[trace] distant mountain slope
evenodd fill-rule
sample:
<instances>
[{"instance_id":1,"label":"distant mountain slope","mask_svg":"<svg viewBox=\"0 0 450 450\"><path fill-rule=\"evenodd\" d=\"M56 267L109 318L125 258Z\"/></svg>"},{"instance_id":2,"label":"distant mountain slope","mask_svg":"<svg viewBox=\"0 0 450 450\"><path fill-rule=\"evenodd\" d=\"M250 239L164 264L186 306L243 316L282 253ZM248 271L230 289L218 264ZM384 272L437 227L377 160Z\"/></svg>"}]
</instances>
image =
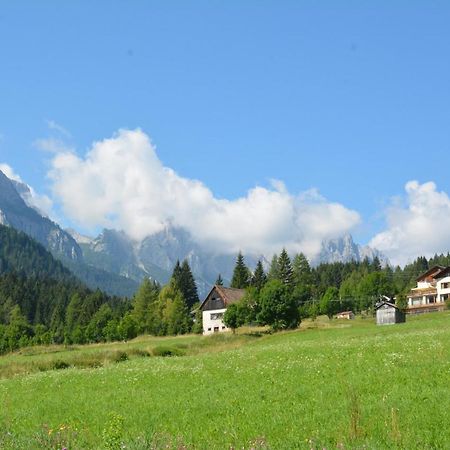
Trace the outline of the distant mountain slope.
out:
<instances>
[{"instance_id":1,"label":"distant mountain slope","mask_svg":"<svg viewBox=\"0 0 450 450\"><path fill-rule=\"evenodd\" d=\"M388 259L379 251L368 246L361 246L355 243L351 235L348 234L340 238L327 240L322 242L321 250L318 256L312 261L312 265L317 265L322 263L345 262L352 262L350 261L360 262L367 258L371 261L376 257L380 260L381 264L385 265L389 263Z\"/></svg>"},{"instance_id":2,"label":"distant mountain slope","mask_svg":"<svg viewBox=\"0 0 450 450\"><path fill-rule=\"evenodd\" d=\"M125 233L112 230L104 230L99 236L88 243L80 244L86 262L94 266L123 275L139 282L145 277L149 277L163 284L167 283L177 261L187 260L194 274L199 291L200 296L205 295L220 273L226 283L230 281L234 267L236 255L216 255L202 248L194 241L186 230L168 225L165 229L138 242L131 240ZM256 264L257 258L246 254L246 262L252 269Z\"/></svg>"},{"instance_id":3,"label":"distant mountain slope","mask_svg":"<svg viewBox=\"0 0 450 450\"><path fill-rule=\"evenodd\" d=\"M50 278L54 280L73 283L80 283L70 271L59 261L55 259L50 252L46 250L43 246L24 233L16 230L10 227L0 225L0 274L10 272L14 272L20 275L28 277L45 278Z\"/></svg>"},{"instance_id":4,"label":"distant mountain slope","mask_svg":"<svg viewBox=\"0 0 450 450\"><path fill-rule=\"evenodd\" d=\"M58 225L42 215L35 209L27 205L22 195L26 198L29 192L27 185L9 179L0 170L0 224L9 226L23 232L40 243L82 280L86 285L92 289L98 288L111 295L115 295L131 297L138 288L139 283L134 280L121 276L114 272L109 272L98 267L87 265L84 261L82 249L72 236Z\"/></svg>"},{"instance_id":5,"label":"distant mountain slope","mask_svg":"<svg viewBox=\"0 0 450 450\"><path fill-rule=\"evenodd\" d=\"M26 189L19 183L14 183L0 171L0 223L4 225L8 225L27 234L43 245L54 254L60 257L75 261L82 260L82 252L79 246L71 236L48 218L44 217L35 210L27 205L19 192L26 193ZM19 185L18 189L15 184Z\"/></svg>"}]
</instances>

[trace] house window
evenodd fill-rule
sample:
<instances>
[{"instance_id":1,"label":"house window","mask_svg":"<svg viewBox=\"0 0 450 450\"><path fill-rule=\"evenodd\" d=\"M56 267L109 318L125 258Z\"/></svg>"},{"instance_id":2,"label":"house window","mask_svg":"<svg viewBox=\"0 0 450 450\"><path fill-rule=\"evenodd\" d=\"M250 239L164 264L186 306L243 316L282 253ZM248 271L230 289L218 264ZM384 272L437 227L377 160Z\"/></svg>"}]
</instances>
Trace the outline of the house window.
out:
<instances>
[{"instance_id":1,"label":"house window","mask_svg":"<svg viewBox=\"0 0 450 450\"><path fill-rule=\"evenodd\" d=\"M219 332L219 327L214 327L214 332Z\"/></svg>"},{"instance_id":2,"label":"house window","mask_svg":"<svg viewBox=\"0 0 450 450\"><path fill-rule=\"evenodd\" d=\"M208 328L208 331L211 331L211 328Z\"/></svg>"},{"instance_id":3,"label":"house window","mask_svg":"<svg viewBox=\"0 0 450 450\"><path fill-rule=\"evenodd\" d=\"M449 299L449 296L450 294L442 294L440 298L442 302L443 302Z\"/></svg>"},{"instance_id":4,"label":"house window","mask_svg":"<svg viewBox=\"0 0 450 450\"><path fill-rule=\"evenodd\" d=\"M227 328L224 326L222 326L222 330L225 330Z\"/></svg>"},{"instance_id":5,"label":"house window","mask_svg":"<svg viewBox=\"0 0 450 450\"><path fill-rule=\"evenodd\" d=\"M213 320L219 320L223 318L223 313L211 313L210 315L210 319Z\"/></svg>"},{"instance_id":6,"label":"house window","mask_svg":"<svg viewBox=\"0 0 450 450\"><path fill-rule=\"evenodd\" d=\"M448 282L444 282L446 283L441 283L441 288L444 289L448 289L450 287L450 283Z\"/></svg>"}]
</instances>

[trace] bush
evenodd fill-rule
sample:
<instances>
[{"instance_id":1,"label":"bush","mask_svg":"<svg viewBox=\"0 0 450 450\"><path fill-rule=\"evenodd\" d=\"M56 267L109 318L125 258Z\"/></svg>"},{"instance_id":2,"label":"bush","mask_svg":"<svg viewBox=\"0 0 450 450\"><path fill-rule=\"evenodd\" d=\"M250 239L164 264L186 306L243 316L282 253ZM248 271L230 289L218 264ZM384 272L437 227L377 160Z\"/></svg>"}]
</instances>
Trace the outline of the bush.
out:
<instances>
[{"instance_id":1,"label":"bush","mask_svg":"<svg viewBox=\"0 0 450 450\"><path fill-rule=\"evenodd\" d=\"M110 360L116 363L127 361L129 359L127 353L123 351L117 351L112 353Z\"/></svg>"},{"instance_id":2,"label":"bush","mask_svg":"<svg viewBox=\"0 0 450 450\"><path fill-rule=\"evenodd\" d=\"M132 355L139 357L149 357L150 355L150 353L146 350L141 349L137 348L132 348L128 350L128 354L131 356Z\"/></svg>"},{"instance_id":3,"label":"bush","mask_svg":"<svg viewBox=\"0 0 450 450\"><path fill-rule=\"evenodd\" d=\"M70 367L70 364L65 361L61 360L57 360L53 363L52 368L55 370L61 370L66 369Z\"/></svg>"},{"instance_id":4,"label":"bush","mask_svg":"<svg viewBox=\"0 0 450 450\"><path fill-rule=\"evenodd\" d=\"M168 357L175 356L182 356L186 353L180 348L179 348L171 346L167 346L161 345L161 346L154 347L152 352L154 357L155 356L161 356L165 357L170 356Z\"/></svg>"}]
</instances>

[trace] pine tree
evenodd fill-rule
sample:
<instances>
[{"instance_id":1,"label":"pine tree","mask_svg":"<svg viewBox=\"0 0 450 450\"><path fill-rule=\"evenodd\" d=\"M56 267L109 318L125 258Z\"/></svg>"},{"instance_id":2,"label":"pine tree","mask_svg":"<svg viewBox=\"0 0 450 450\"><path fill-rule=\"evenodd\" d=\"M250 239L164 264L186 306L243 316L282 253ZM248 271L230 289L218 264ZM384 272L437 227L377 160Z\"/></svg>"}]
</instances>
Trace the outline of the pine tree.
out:
<instances>
[{"instance_id":1,"label":"pine tree","mask_svg":"<svg viewBox=\"0 0 450 450\"><path fill-rule=\"evenodd\" d=\"M301 253L296 255L293 261L293 276L294 284L296 285L309 286L312 282L311 268L307 259L303 253Z\"/></svg>"},{"instance_id":2,"label":"pine tree","mask_svg":"<svg viewBox=\"0 0 450 450\"><path fill-rule=\"evenodd\" d=\"M185 300L187 306L189 310L199 303L199 299L197 287L191 269L187 260L185 259L182 264L181 269L181 276L179 286L178 286Z\"/></svg>"},{"instance_id":3,"label":"pine tree","mask_svg":"<svg viewBox=\"0 0 450 450\"><path fill-rule=\"evenodd\" d=\"M259 292L267 281L267 277L264 271L263 266L261 260L258 260L254 273L252 277L251 284L253 286L258 290Z\"/></svg>"},{"instance_id":4,"label":"pine tree","mask_svg":"<svg viewBox=\"0 0 450 450\"><path fill-rule=\"evenodd\" d=\"M286 250L283 249L278 259L279 274L279 278L284 284L288 286L292 286L294 277L293 276L293 271L290 259Z\"/></svg>"},{"instance_id":5,"label":"pine tree","mask_svg":"<svg viewBox=\"0 0 450 450\"><path fill-rule=\"evenodd\" d=\"M278 262L279 258L277 254L274 254L272 258L271 263L268 274L268 279L271 280L280 279L279 269L279 265Z\"/></svg>"},{"instance_id":6,"label":"pine tree","mask_svg":"<svg viewBox=\"0 0 450 450\"><path fill-rule=\"evenodd\" d=\"M181 265L179 260L177 260L172 273L171 279L175 280L176 284L179 285L180 285L182 276L182 272Z\"/></svg>"},{"instance_id":7,"label":"pine tree","mask_svg":"<svg viewBox=\"0 0 450 450\"><path fill-rule=\"evenodd\" d=\"M239 251L236 262L231 283L231 288L235 288L243 289L249 286L250 273L249 270L245 264L243 255Z\"/></svg>"},{"instance_id":8,"label":"pine tree","mask_svg":"<svg viewBox=\"0 0 450 450\"><path fill-rule=\"evenodd\" d=\"M199 302L197 287L191 269L187 260L185 259L181 265L178 260L176 264L171 278L171 279L175 284L178 290L181 292L188 307L190 309Z\"/></svg>"},{"instance_id":9,"label":"pine tree","mask_svg":"<svg viewBox=\"0 0 450 450\"><path fill-rule=\"evenodd\" d=\"M138 291L135 295L133 303L132 315L137 325L138 333L146 333L151 332L151 328L150 324L153 320L152 315L152 310L151 305L157 301L159 292L159 286L154 282L147 278L142 283Z\"/></svg>"},{"instance_id":10,"label":"pine tree","mask_svg":"<svg viewBox=\"0 0 450 450\"><path fill-rule=\"evenodd\" d=\"M219 286L223 286L223 279L221 275L222 274L219 274L215 282L215 285Z\"/></svg>"},{"instance_id":11,"label":"pine tree","mask_svg":"<svg viewBox=\"0 0 450 450\"><path fill-rule=\"evenodd\" d=\"M172 334L170 335L183 334L189 332L191 325L191 321L188 308L184 298L181 292L176 285L175 281L171 280L169 284L162 289L159 298L162 309L162 316L164 328L164 334Z\"/></svg>"}]
</instances>

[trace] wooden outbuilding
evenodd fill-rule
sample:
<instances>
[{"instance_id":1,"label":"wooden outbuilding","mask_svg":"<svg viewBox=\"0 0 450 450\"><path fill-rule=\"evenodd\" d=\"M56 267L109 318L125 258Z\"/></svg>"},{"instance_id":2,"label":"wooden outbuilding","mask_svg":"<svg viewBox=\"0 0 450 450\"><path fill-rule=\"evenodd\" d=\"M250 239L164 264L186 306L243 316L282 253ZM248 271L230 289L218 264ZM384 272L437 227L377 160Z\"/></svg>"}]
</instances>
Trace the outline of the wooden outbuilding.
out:
<instances>
[{"instance_id":1,"label":"wooden outbuilding","mask_svg":"<svg viewBox=\"0 0 450 450\"><path fill-rule=\"evenodd\" d=\"M355 314L352 312L354 311L345 311L337 313L336 316L335 315L336 319L344 319L351 320L355 319Z\"/></svg>"},{"instance_id":2,"label":"wooden outbuilding","mask_svg":"<svg viewBox=\"0 0 450 450\"><path fill-rule=\"evenodd\" d=\"M405 313L401 310L393 303L384 299L376 304L376 321L377 325L384 325L401 323L405 323Z\"/></svg>"}]
</instances>

